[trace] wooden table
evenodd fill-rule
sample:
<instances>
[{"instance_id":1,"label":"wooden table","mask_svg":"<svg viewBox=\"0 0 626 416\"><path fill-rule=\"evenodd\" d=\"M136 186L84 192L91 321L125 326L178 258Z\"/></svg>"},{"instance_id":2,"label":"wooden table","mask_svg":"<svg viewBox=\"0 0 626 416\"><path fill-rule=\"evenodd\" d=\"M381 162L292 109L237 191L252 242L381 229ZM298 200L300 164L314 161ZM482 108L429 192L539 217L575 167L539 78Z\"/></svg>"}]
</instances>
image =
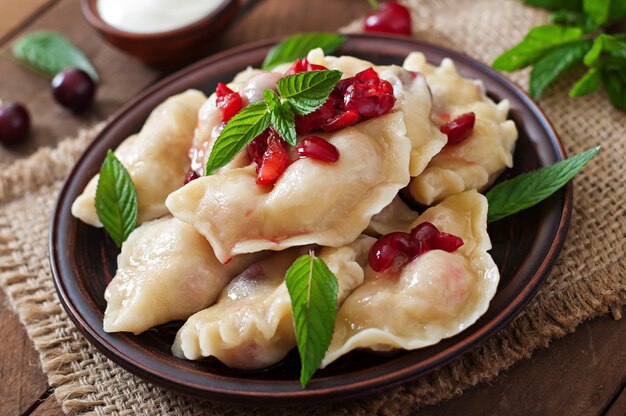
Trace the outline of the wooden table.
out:
<instances>
[{"instance_id":1,"label":"wooden table","mask_svg":"<svg viewBox=\"0 0 626 416\"><path fill-rule=\"evenodd\" d=\"M574 333L554 342L549 348L535 352L531 359L524 360L499 376L490 384L483 384L448 402L421 410L420 415L530 415L626 415L626 350L622 347L626 337L626 319L614 321L609 315L583 324ZM76 131L108 116L141 90L166 75L142 65L105 44L82 18L78 0L0 0L0 48L7 48L17 36L38 29L51 29L61 32L83 49L96 65L103 79L94 108L80 117L71 115L53 102L48 81L18 67L12 63L0 60L0 98L25 103L33 118L33 134L24 144L10 148L0 147L0 166L29 155L41 146L53 145L66 136L73 136ZM218 50L267 37L311 30L334 30L367 11L366 0L272 0L252 1L247 2L234 23L213 48ZM40 367L37 355L21 324L6 304L6 296L0 291L0 333L3 337L0 347L0 415L62 415L61 408L54 398Z\"/></svg>"}]
</instances>

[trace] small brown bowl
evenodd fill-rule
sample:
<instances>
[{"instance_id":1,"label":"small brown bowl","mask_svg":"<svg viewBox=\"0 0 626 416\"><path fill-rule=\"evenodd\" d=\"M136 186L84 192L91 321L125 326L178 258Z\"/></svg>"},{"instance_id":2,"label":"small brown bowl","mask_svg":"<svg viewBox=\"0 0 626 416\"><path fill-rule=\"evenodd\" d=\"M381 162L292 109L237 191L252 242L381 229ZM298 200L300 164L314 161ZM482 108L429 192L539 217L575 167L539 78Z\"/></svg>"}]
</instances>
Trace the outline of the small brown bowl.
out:
<instances>
[{"instance_id":1,"label":"small brown bowl","mask_svg":"<svg viewBox=\"0 0 626 416\"><path fill-rule=\"evenodd\" d=\"M143 34L128 32L114 28L104 21L99 14L97 8L97 0L81 0L81 9L86 19L100 34L105 40L115 47L149 65L160 68L171 68L180 66L200 57L202 53L212 41L234 18L240 6L240 0L224 0L218 8L202 19L181 28L164 32Z\"/></svg>"}]
</instances>

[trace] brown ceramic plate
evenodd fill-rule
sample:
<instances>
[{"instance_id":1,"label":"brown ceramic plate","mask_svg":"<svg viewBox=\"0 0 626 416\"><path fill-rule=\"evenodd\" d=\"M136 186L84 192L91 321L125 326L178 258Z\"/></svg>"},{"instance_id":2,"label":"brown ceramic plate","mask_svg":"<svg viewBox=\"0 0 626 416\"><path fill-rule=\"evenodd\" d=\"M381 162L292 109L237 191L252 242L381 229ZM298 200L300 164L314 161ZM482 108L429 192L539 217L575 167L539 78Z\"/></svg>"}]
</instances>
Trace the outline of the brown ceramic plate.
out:
<instances>
[{"instance_id":1,"label":"brown ceramic plate","mask_svg":"<svg viewBox=\"0 0 626 416\"><path fill-rule=\"evenodd\" d=\"M188 361L175 358L169 350L179 323L170 324L136 336L124 333L109 334L103 331L104 289L115 273L118 250L105 238L101 230L85 225L70 215L71 203L98 170L108 149L117 147L123 139L139 130L152 109L168 97L189 88L198 88L206 92L213 91L218 81L227 81L248 65L259 66L274 41L265 41L214 55L161 81L122 108L86 151L73 169L59 196L51 227L50 255L53 274L59 297L72 320L94 346L125 369L160 386L200 398L237 403L274 405L320 403L362 395L419 377L459 357L494 334L522 309L535 293L547 275L562 246L568 226L572 203L572 187L568 186L537 206L489 226L489 232L494 246L491 252L501 272L501 282L486 314L467 330L432 347L384 356L355 351L316 374L305 390L298 383L299 361L295 351L277 365L263 371L240 371L226 367L216 360ZM565 157L565 152L548 120L524 92L490 68L458 52L407 38L362 35L351 37L337 53L352 55L381 64L400 64L410 51L424 52L430 62L438 64L444 56L454 59L461 74L483 80L489 95L497 100L508 99L511 104L510 116L516 123L520 133L515 155L515 167L504 175L510 176L553 163Z\"/></svg>"}]
</instances>

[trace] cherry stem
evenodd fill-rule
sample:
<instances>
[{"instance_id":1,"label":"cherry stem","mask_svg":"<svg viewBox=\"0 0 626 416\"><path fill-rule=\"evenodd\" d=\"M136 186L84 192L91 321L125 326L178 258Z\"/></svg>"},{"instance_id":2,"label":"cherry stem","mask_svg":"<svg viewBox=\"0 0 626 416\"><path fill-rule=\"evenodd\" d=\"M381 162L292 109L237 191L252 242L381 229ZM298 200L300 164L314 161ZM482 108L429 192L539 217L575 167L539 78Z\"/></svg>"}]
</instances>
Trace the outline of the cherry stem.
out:
<instances>
[{"instance_id":1,"label":"cherry stem","mask_svg":"<svg viewBox=\"0 0 626 416\"><path fill-rule=\"evenodd\" d=\"M373 10L376 11L379 9L379 5L377 0L367 0Z\"/></svg>"}]
</instances>

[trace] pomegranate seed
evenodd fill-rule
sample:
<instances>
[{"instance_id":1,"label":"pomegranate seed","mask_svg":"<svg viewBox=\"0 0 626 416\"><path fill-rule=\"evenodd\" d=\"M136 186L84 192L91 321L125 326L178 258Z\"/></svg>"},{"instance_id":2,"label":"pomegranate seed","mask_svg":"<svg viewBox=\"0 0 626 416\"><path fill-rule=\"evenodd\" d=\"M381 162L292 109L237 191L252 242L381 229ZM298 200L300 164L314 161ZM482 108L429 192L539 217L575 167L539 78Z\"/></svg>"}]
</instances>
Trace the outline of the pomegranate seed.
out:
<instances>
[{"instance_id":1,"label":"pomegranate seed","mask_svg":"<svg viewBox=\"0 0 626 416\"><path fill-rule=\"evenodd\" d=\"M440 127L440 131L448 136L448 145L454 145L462 142L471 136L475 123L475 113L471 112L459 116L450 122L444 124Z\"/></svg>"},{"instance_id":2,"label":"pomegranate seed","mask_svg":"<svg viewBox=\"0 0 626 416\"><path fill-rule=\"evenodd\" d=\"M322 126L322 129L327 132L331 132L336 131L341 129L355 124L359 122L360 117L357 111L349 110L339 114Z\"/></svg>"},{"instance_id":3,"label":"pomegranate seed","mask_svg":"<svg viewBox=\"0 0 626 416\"><path fill-rule=\"evenodd\" d=\"M381 4L378 10L367 15L364 24L364 31L369 32L378 32L398 34L410 35L412 31L411 27L412 25L411 16L409 11L405 6L393 1L389 1Z\"/></svg>"},{"instance_id":4,"label":"pomegranate seed","mask_svg":"<svg viewBox=\"0 0 626 416\"><path fill-rule=\"evenodd\" d=\"M242 109L243 105L242 99L239 93L233 91L225 84L220 82L217 86L216 91L216 105L222 114L222 121L227 122Z\"/></svg>"},{"instance_id":5,"label":"pomegranate seed","mask_svg":"<svg viewBox=\"0 0 626 416\"><path fill-rule=\"evenodd\" d=\"M187 173L184 179L183 185L185 185L190 182L200 177L196 172L195 170L191 169L187 172Z\"/></svg>"},{"instance_id":6,"label":"pomegranate seed","mask_svg":"<svg viewBox=\"0 0 626 416\"><path fill-rule=\"evenodd\" d=\"M256 183L260 185L270 185L274 184L291 163L287 149L284 140L272 131L271 130L268 140L267 149L263 155L262 161L257 171L258 172L257 176Z\"/></svg>"},{"instance_id":7,"label":"pomegranate seed","mask_svg":"<svg viewBox=\"0 0 626 416\"><path fill-rule=\"evenodd\" d=\"M356 74L354 78L361 82L362 83L374 83L380 80L380 79L377 73L372 67L369 68L360 72Z\"/></svg>"},{"instance_id":8,"label":"pomegranate seed","mask_svg":"<svg viewBox=\"0 0 626 416\"><path fill-rule=\"evenodd\" d=\"M377 272L381 272L390 268L395 264L401 268L408 260L407 252L412 243L410 235L402 232L395 232L382 236L372 247L369 254L369 263L373 270Z\"/></svg>"},{"instance_id":9,"label":"pomegranate seed","mask_svg":"<svg viewBox=\"0 0 626 416\"><path fill-rule=\"evenodd\" d=\"M339 153L336 147L331 143L318 136L310 136L301 141L296 147L296 151L300 157L307 157L326 162L336 162L339 157Z\"/></svg>"},{"instance_id":10,"label":"pomegranate seed","mask_svg":"<svg viewBox=\"0 0 626 416\"><path fill-rule=\"evenodd\" d=\"M431 250L438 249L450 252L454 252L464 244L461 238L447 233L441 232L431 223L424 222L413 228L410 233L396 232L382 236L374 245L370 251L369 256L369 263L373 270L377 272L381 272L391 268L396 270L402 267L419 256Z\"/></svg>"},{"instance_id":11,"label":"pomegranate seed","mask_svg":"<svg viewBox=\"0 0 626 416\"><path fill-rule=\"evenodd\" d=\"M298 135L305 135L311 132L319 129L326 124L328 120L335 116L336 111L334 107L335 106L336 98L331 97L317 110L305 116L295 116L296 131Z\"/></svg>"}]
</instances>

